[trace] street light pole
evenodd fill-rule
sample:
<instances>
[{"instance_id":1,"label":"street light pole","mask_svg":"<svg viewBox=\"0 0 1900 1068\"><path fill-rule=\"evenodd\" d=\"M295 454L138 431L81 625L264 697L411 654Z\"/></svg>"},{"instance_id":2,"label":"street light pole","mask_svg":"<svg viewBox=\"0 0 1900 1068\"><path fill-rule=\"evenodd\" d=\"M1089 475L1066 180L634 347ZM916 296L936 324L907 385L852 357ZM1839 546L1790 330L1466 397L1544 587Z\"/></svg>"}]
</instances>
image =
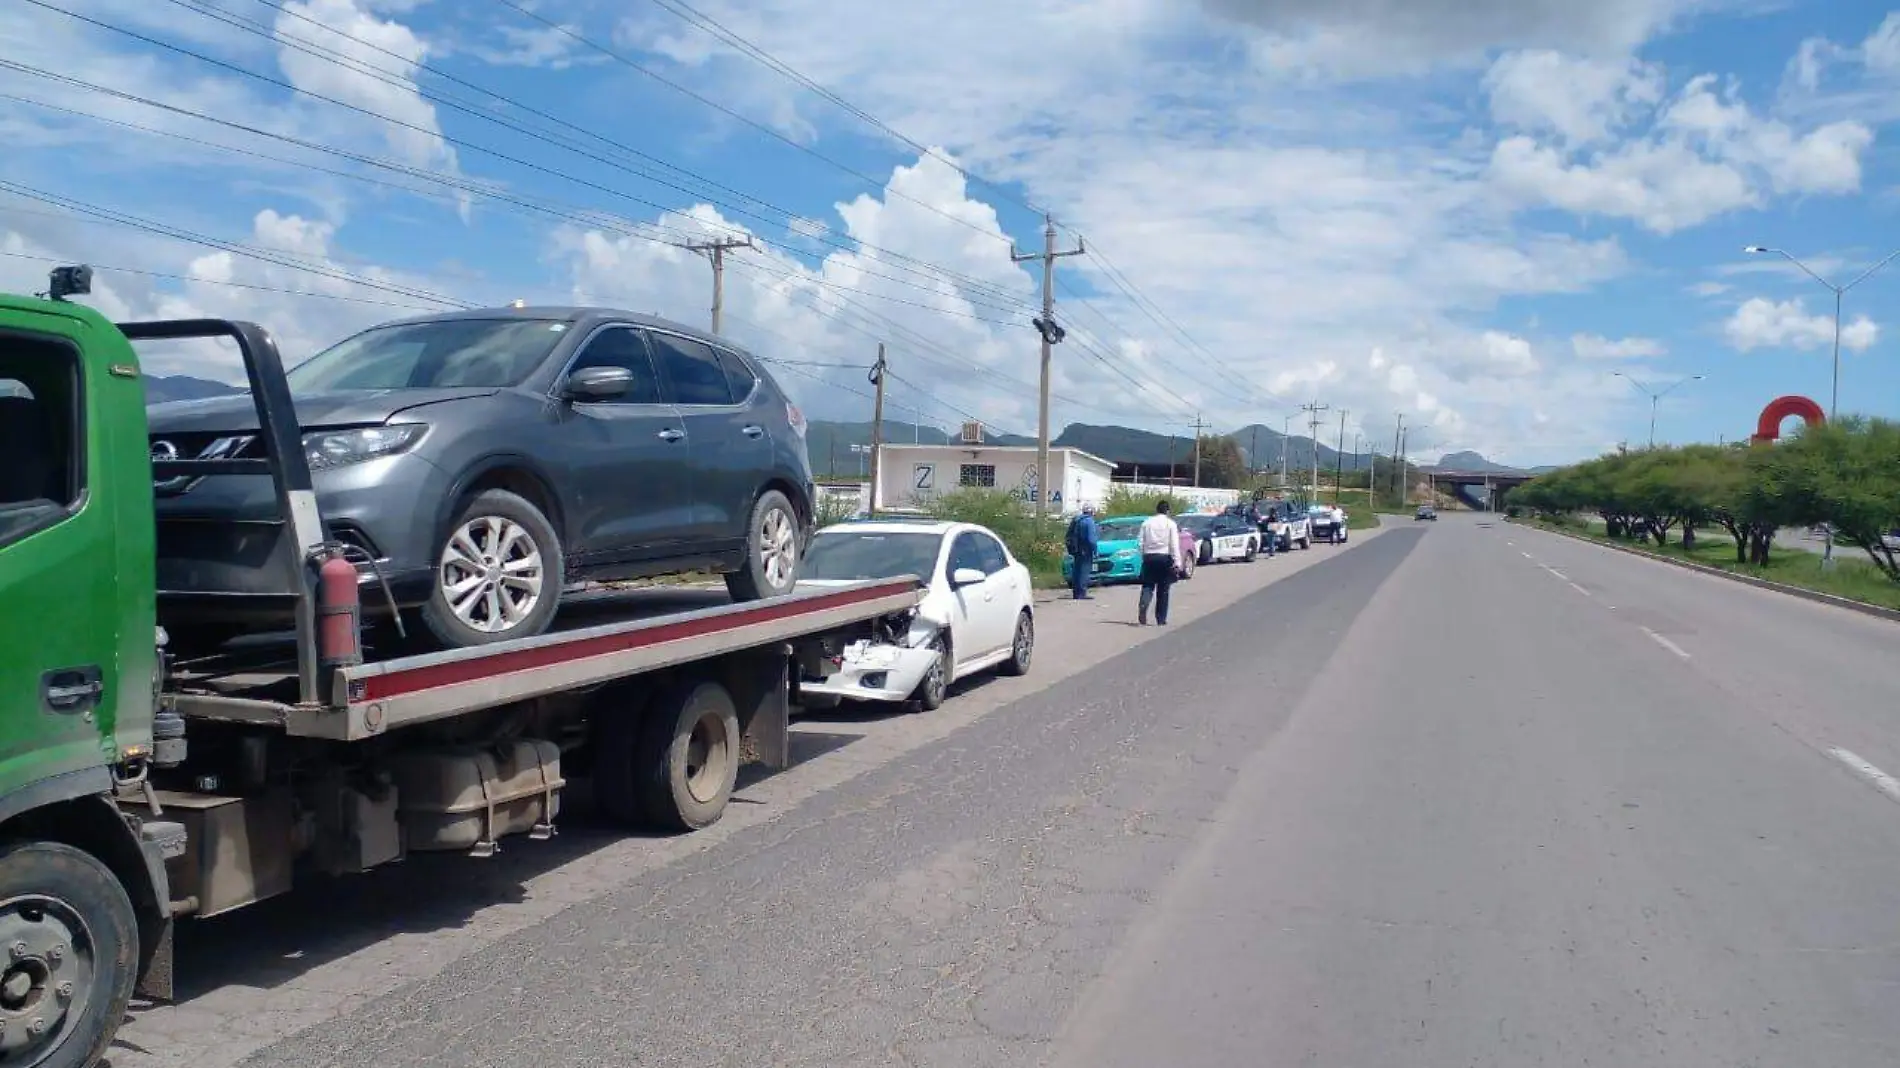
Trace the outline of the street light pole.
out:
<instances>
[{"instance_id":1,"label":"street light pole","mask_svg":"<svg viewBox=\"0 0 1900 1068\"><path fill-rule=\"evenodd\" d=\"M1760 246L1747 246L1744 251L1753 254L1771 254L1781 256L1833 293L1835 300L1832 357L1832 385L1828 417L1831 422L1837 417L1842 323L1842 309L1844 294L1883 268L1900 255L1900 249L1895 250L1844 285L1836 285L1821 276L1796 257L1782 249Z\"/></svg>"},{"instance_id":2,"label":"street light pole","mask_svg":"<svg viewBox=\"0 0 1900 1068\"><path fill-rule=\"evenodd\" d=\"M1660 390L1655 390L1629 375L1618 371L1612 372L1613 376L1622 378L1641 393L1651 399L1651 409L1649 433L1649 448L1653 450L1656 444L1655 435L1658 408L1660 399L1677 388L1692 381L1703 380L1706 376L1700 374L1689 376L1679 380Z\"/></svg>"}]
</instances>

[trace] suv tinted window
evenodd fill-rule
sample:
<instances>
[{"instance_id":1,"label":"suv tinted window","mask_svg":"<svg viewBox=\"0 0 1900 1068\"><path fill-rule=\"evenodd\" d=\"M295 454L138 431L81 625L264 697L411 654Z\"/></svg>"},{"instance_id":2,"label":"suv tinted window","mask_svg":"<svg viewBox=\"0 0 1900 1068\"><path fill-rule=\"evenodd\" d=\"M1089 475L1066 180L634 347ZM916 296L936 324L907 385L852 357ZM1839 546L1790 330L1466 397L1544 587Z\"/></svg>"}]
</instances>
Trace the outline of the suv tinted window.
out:
<instances>
[{"instance_id":1,"label":"suv tinted window","mask_svg":"<svg viewBox=\"0 0 1900 1068\"><path fill-rule=\"evenodd\" d=\"M742 402L750 395L757 380L757 376L743 358L727 350L717 350L717 357L725 371L729 386L732 402Z\"/></svg>"},{"instance_id":2,"label":"suv tinted window","mask_svg":"<svg viewBox=\"0 0 1900 1068\"><path fill-rule=\"evenodd\" d=\"M709 345L667 334L653 333L649 335L662 374L671 387L673 402L683 405L721 405L733 403L733 399L726 372Z\"/></svg>"},{"instance_id":3,"label":"suv tinted window","mask_svg":"<svg viewBox=\"0 0 1900 1068\"><path fill-rule=\"evenodd\" d=\"M356 335L310 358L286 374L293 391L300 394L327 390L388 389L440 387L508 387L517 385L542 363L570 326L566 322L524 319L448 319L376 327Z\"/></svg>"},{"instance_id":4,"label":"suv tinted window","mask_svg":"<svg viewBox=\"0 0 1900 1068\"><path fill-rule=\"evenodd\" d=\"M602 367L624 368L634 375L634 383L628 393L617 399L613 403L634 404L656 404L661 402L661 393L652 360L644 340L639 332L629 327L609 327L596 334L586 345L569 369L570 374L587 368Z\"/></svg>"},{"instance_id":5,"label":"suv tinted window","mask_svg":"<svg viewBox=\"0 0 1900 1068\"><path fill-rule=\"evenodd\" d=\"M976 542L976 550L981 563L981 569L987 574L993 575L1002 572L1008 565L1007 557L1000 543L993 538L985 535L971 534Z\"/></svg>"},{"instance_id":6,"label":"suv tinted window","mask_svg":"<svg viewBox=\"0 0 1900 1068\"><path fill-rule=\"evenodd\" d=\"M0 336L0 454L7 458L0 466L0 545L55 523L79 499L84 484L80 448L78 354L62 343Z\"/></svg>"}]
</instances>

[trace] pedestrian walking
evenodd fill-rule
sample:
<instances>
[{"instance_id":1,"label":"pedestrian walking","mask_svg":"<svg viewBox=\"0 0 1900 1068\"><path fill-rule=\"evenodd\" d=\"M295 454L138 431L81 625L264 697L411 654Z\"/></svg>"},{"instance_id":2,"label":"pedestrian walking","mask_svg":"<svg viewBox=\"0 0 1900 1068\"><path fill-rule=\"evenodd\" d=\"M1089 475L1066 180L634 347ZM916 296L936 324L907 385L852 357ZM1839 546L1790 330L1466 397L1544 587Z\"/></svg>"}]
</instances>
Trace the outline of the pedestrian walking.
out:
<instances>
[{"instance_id":1,"label":"pedestrian walking","mask_svg":"<svg viewBox=\"0 0 1900 1068\"><path fill-rule=\"evenodd\" d=\"M1071 558L1070 584L1073 600L1092 599L1088 589L1099 545L1099 527L1095 518L1095 505L1085 502L1080 513L1070 522L1065 538L1065 547Z\"/></svg>"},{"instance_id":2,"label":"pedestrian walking","mask_svg":"<svg viewBox=\"0 0 1900 1068\"><path fill-rule=\"evenodd\" d=\"M1156 512L1140 525L1137 542L1142 556L1141 587L1138 610L1138 625L1146 625L1152 603L1157 625L1165 625L1168 621L1171 587L1182 564L1179 527L1170 516L1171 503L1165 498L1157 503Z\"/></svg>"}]
</instances>

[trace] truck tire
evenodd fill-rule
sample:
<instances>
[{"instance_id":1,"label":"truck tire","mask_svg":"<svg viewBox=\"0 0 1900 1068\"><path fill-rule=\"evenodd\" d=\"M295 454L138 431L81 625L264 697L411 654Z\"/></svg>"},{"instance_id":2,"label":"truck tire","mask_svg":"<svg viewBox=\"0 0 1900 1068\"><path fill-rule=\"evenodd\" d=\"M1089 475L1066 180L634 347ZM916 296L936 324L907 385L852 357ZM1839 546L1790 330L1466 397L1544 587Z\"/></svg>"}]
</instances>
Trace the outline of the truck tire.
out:
<instances>
[{"instance_id":1,"label":"truck tire","mask_svg":"<svg viewBox=\"0 0 1900 1068\"><path fill-rule=\"evenodd\" d=\"M34 1068L90 1068L104 1055L125 1014L136 981L140 948L135 910L125 889L106 865L83 851L55 842L17 842L0 850L0 940L10 951L0 958L0 1022L0 1065L30 1065Z\"/></svg>"},{"instance_id":2,"label":"truck tire","mask_svg":"<svg viewBox=\"0 0 1900 1068\"><path fill-rule=\"evenodd\" d=\"M645 822L665 830L690 831L710 825L720 819L734 789L741 756L741 738L734 703L724 687L711 681L689 682L658 696L643 718L636 760L635 795Z\"/></svg>"},{"instance_id":3,"label":"truck tire","mask_svg":"<svg viewBox=\"0 0 1900 1068\"><path fill-rule=\"evenodd\" d=\"M530 501L504 490L493 489L478 493L460 508L441 535L436 549L430 596L419 613L429 634L445 649L459 649L538 635L547 629L557 609L564 576L564 552L551 523ZM470 581L478 582L465 596L454 596Z\"/></svg>"},{"instance_id":4,"label":"truck tire","mask_svg":"<svg viewBox=\"0 0 1900 1068\"><path fill-rule=\"evenodd\" d=\"M768 490L755 503L748 523L743 560L739 569L724 575L729 595L734 602L756 601L790 593L797 577L801 553L798 516L788 499L781 492Z\"/></svg>"}]
</instances>

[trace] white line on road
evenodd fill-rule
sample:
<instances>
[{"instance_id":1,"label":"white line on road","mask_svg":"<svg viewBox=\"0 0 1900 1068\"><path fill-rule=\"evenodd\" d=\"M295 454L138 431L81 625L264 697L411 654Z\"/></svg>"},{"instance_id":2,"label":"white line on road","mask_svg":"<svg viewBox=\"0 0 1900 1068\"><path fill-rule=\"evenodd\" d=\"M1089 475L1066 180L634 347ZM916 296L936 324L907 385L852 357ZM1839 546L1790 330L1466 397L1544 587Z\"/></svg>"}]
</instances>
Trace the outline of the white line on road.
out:
<instances>
[{"instance_id":1,"label":"white line on road","mask_svg":"<svg viewBox=\"0 0 1900 1068\"><path fill-rule=\"evenodd\" d=\"M1566 582L1570 581L1567 575L1555 568L1545 565L1539 565L1544 569L1557 578Z\"/></svg>"},{"instance_id":2,"label":"white line on road","mask_svg":"<svg viewBox=\"0 0 1900 1068\"><path fill-rule=\"evenodd\" d=\"M1665 636L1647 627L1642 627L1643 632L1656 642L1682 659L1690 659L1691 655L1681 647Z\"/></svg>"},{"instance_id":3,"label":"white line on road","mask_svg":"<svg viewBox=\"0 0 1900 1068\"><path fill-rule=\"evenodd\" d=\"M1575 591L1587 597L1593 597L1590 591L1579 585L1573 581L1568 583Z\"/></svg>"},{"instance_id":4,"label":"white line on road","mask_svg":"<svg viewBox=\"0 0 1900 1068\"><path fill-rule=\"evenodd\" d=\"M1877 788L1894 800L1900 801L1900 782L1851 751L1833 746L1827 750L1828 754L1865 778Z\"/></svg>"},{"instance_id":5,"label":"white line on road","mask_svg":"<svg viewBox=\"0 0 1900 1068\"><path fill-rule=\"evenodd\" d=\"M1527 559L1533 559L1532 554L1526 551L1521 551L1521 555Z\"/></svg>"}]
</instances>

